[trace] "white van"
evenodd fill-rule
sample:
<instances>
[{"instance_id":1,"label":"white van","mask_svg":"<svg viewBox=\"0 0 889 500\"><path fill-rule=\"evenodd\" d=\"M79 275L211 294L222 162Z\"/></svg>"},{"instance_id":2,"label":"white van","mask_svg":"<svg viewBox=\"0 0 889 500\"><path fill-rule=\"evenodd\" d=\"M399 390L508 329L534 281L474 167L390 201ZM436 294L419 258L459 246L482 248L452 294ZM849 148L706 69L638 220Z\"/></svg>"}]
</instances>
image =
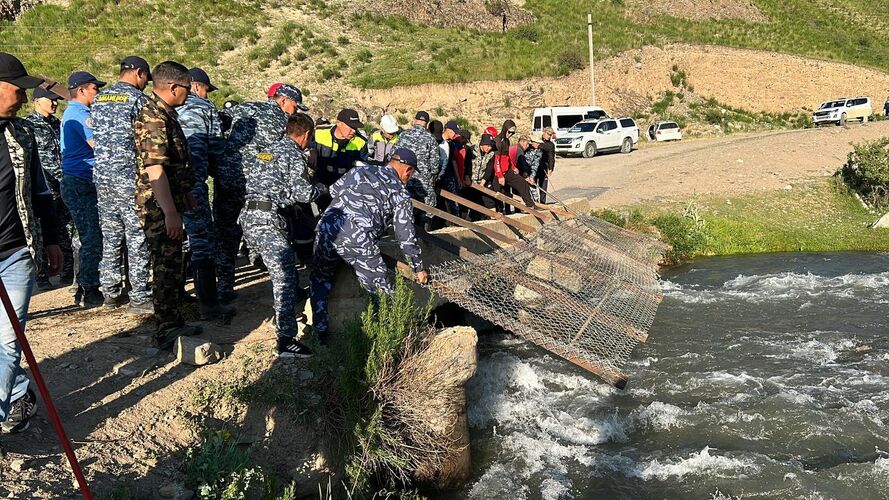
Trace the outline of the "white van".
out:
<instances>
[{"instance_id":1,"label":"white van","mask_svg":"<svg viewBox=\"0 0 889 500\"><path fill-rule=\"evenodd\" d=\"M607 113L601 108L596 106L564 106L558 107L535 108L533 112L532 123L532 132L542 132L545 128L550 127L559 132L565 132L579 122L586 120L596 120L608 117Z\"/></svg>"}]
</instances>

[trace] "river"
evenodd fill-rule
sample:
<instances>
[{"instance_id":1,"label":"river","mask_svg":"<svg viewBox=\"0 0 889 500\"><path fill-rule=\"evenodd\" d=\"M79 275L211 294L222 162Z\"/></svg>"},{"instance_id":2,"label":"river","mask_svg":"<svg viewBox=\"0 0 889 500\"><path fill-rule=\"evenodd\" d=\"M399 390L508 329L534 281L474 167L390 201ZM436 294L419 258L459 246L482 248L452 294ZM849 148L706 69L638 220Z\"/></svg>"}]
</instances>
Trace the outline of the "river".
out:
<instances>
[{"instance_id":1,"label":"river","mask_svg":"<svg viewBox=\"0 0 889 500\"><path fill-rule=\"evenodd\" d=\"M515 499L655 498L887 498L889 491L889 340L886 327L889 298L889 254L848 254L784 254L705 259L663 275L665 296L647 344L637 349L626 371L631 380L623 392L524 341L503 334L480 338L478 371L467 387L474 473L466 489L444 498Z\"/></svg>"}]
</instances>

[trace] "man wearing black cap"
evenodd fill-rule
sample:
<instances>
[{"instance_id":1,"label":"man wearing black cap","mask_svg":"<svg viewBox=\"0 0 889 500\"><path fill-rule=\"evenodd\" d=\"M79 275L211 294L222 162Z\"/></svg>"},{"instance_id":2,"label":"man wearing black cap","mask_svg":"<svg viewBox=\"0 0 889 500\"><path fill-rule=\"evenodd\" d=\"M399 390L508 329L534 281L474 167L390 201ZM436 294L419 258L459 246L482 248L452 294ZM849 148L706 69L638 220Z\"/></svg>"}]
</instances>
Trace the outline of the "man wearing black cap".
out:
<instances>
[{"instance_id":1,"label":"man wearing black cap","mask_svg":"<svg viewBox=\"0 0 889 500\"><path fill-rule=\"evenodd\" d=\"M220 115L215 107L207 98L209 93L218 90L211 82L206 72L199 68L191 68L189 72L191 79L191 91L184 105L177 109L179 123L188 141L191 167L195 177L195 185L192 192L197 205L194 211L184 212L184 221L191 253L191 260L196 291L199 299L201 318L206 320L232 314L233 308L218 303L215 260L216 254L216 245L207 181L208 175L215 174L215 168L224 148L224 142Z\"/></svg>"},{"instance_id":2,"label":"man wearing black cap","mask_svg":"<svg viewBox=\"0 0 889 500\"><path fill-rule=\"evenodd\" d=\"M218 299L223 302L230 302L237 296L234 290L236 260L243 232L237 220L243 206L246 189L243 168L246 161L284 136L289 116L308 109L304 104L301 91L293 86L284 83L276 89L272 99L244 103L222 111L223 117L231 121L223 153L218 162L214 179L213 215L217 249L216 262Z\"/></svg>"},{"instance_id":3,"label":"man wearing black cap","mask_svg":"<svg viewBox=\"0 0 889 500\"><path fill-rule=\"evenodd\" d=\"M55 116L59 100L64 100L64 97L40 85L33 90L32 99L33 112L25 118L32 125L37 143L41 163L48 184L51 190L58 223L57 237L65 259L60 275L61 285L70 284L73 277L73 266L71 240L68 226L71 222L70 215L61 199L60 186L62 175L60 141L60 120ZM52 289L46 270L46 260L41 260L38 267L37 286L39 291Z\"/></svg>"},{"instance_id":4,"label":"man wearing black cap","mask_svg":"<svg viewBox=\"0 0 889 500\"><path fill-rule=\"evenodd\" d=\"M367 147L365 139L358 135L358 131L363 129L364 125L361 121L357 111L353 109L343 109L338 113L334 127L316 131L314 142L312 146L316 180L327 186L332 185L359 161L367 161ZM318 207L323 210L326 206L326 200L324 206Z\"/></svg>"},{"instance_id":5,"label":"man wearing black cap","mask_svg":"<svg viewBox=\"0 0 889 500\"><path fill-rule=\"evenodd\" d=\"M322 344L328 344L329 319L327 306L333 278L338 263L343 260L352 267L362 287L373 296L381 292L388 294L394 291L393 283L380 252L379 241L391 227L403 253L412 266L420 283L428 281L428 273L424 270L420 248L416 242L411 198L404 187L417 167L417 157L411 149L397 148L388 164L383 166L365 165L354 168L330 187L332 202L322 216L318 226L314 252L315 260L311 278L311 301L314 329Z\"/></svg>"},{"instance_id":6,"label":"man wearing black cap","mask_svg":"<svg viewBox=\"0 0 889 500\"><path fill-rule=\"evenodd\" d=\"M77 230L77 255L75 304L90 307L100 306L104 300L100 290L99 267L102 250L102 237L97 206L97 194L93 174L95 163L93 132L90 110L92 101L105 84L86 71L78 71L71 74L68 80L69 100L62 118L60 136L63 174L61 185L61 195Z\"/></svg>"},{"instance_id":7,"label":"man wearing black cap","mask_svg":"<svg viewBox=\"0 0 889 500\"><path fill-rule=\"evenodd\" d=\"M100 266L100 282L105 299L104 307L111 309L123 305L127 300L124 290L124 262L122 250L126 246L130 291L128 312L135 314L151 314L153 310L151 291L149 287L149 258L147 244L133 203L136 184L136 154L133 123L148 98L143 92L151 78L150 66L139 56L130 56L121 61L119 81L97 95L91 108L91 119L93 124L96 160L94 172L102 236L103 251Z\"/></svg>"},{"instance_id":8,"label":"man wearing black cap","mask_svg":"<svg viewBox=\"0 0 889 500\"><path fill-rule=\"evenodd\" d=\"M56 227L51 194L41 169L37 144L30 126L15 115L26 101L25 89L37 87L43 80L29 75L20 61L11 54L0 52L0 276L21 326L25 326L28 307L34 284L36 258L45 250L51 275L60 269L64 259L56 241ZM36 396L29 388L29 379L20 365L21 349L11 323L5 314L0 314L0 428L7 433L24 431L36 412Z\"/></svg>"},{"instance_id":9,"label":"man wearing black cap","mask_svg":"<svg viewBox=\"0 0 889 500\"><path fill-rule=\"evenodd\" d=\"M440 164L440 156L437 142L427 129L430 120L429 113L420 110L416 115L413 127L402 132L396 144L396 148L404 148L412 150L417 158L416 172L406 186L411 196L431 206L436 206L436 194L434 189ZM427 229L431 229L431 216L425 214L421 216Z\"/></svg>"}]
</instances>

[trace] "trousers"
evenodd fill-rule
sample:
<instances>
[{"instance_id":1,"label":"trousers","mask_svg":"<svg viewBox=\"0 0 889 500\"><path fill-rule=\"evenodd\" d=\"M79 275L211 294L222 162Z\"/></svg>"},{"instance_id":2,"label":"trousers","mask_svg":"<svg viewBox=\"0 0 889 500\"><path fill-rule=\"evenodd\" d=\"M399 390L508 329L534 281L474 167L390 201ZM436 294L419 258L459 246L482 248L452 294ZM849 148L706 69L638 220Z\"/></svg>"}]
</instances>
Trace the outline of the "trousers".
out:
<instances>
[{"instance_id":1,"label":"trousers","mask_svg":"<svg viewBox=\"0 0 889 500\"><path fill-rule=\"evenodd\" d=\"M61 190L62 198L69 210L76 229L80 247L77 251L77 274L76 279L79 286L85 290L98 289L100 284L99 267L102 255L103 237L101 230L97 206L97 194L96 189L92 181L65 174L61 184Z\"/></svg>"},{"instance_id":2,"label":"trousers","mask_svg":"<svg viewBox=\"0 0 889 500\"><path fill-rule=\"evenodd\" d=\"M131 289L129 295L132 302L143 302L151 299L149 287L149 263L148 248L145 234L140 223L135 204L134 187L110 186L97 185L98 208L102 237L102 257L99 268L101 286L103 294L107 297L116 297L123 293L125 272L123 251L125 247L127 254L128 271Z\"/></svg>"},{"instance_id":3,"label":"trousers","mask_svg":"<svg viewBox=\"0 0 889 500\"><path fill-rule=\"evenodd\" d=\"M26 395L29 385L29 380L25 372L21 367L21 347L16 337L12 324L4 311L0 311L0 421L5 421L8 415L11 403ZM24 329L27 317L27 312L35 281L36 273L35 264L28 249L22 248L0 262L0 276L9 296L18 319Z\"/></svg>"}]
</instances>

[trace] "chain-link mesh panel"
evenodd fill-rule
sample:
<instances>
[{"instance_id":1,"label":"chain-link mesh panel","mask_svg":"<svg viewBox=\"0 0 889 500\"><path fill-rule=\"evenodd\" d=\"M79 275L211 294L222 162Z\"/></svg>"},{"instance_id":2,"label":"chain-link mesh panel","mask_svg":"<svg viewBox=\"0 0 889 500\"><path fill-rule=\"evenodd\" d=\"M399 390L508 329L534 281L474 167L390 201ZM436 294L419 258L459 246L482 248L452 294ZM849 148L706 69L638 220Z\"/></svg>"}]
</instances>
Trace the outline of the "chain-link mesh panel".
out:
<instances>
[{"instance_id":1,"label":"chain-link mesh panel","mask_svg":"<svg viewBox=\"0 0 889 500\"><path fill-rule=\"evenodd\" d=\"M627 381L621 370L637 343L645 341L662 296L657 274L657 264L666 246L655 239L623 229L593 217L579 216L573 218L544 224L539 230L517 244L482 255L446 262L431 269L431 283L436 292L464 308L600 376L611 384L622 388Z\"/></svg>"}]
</instances>

